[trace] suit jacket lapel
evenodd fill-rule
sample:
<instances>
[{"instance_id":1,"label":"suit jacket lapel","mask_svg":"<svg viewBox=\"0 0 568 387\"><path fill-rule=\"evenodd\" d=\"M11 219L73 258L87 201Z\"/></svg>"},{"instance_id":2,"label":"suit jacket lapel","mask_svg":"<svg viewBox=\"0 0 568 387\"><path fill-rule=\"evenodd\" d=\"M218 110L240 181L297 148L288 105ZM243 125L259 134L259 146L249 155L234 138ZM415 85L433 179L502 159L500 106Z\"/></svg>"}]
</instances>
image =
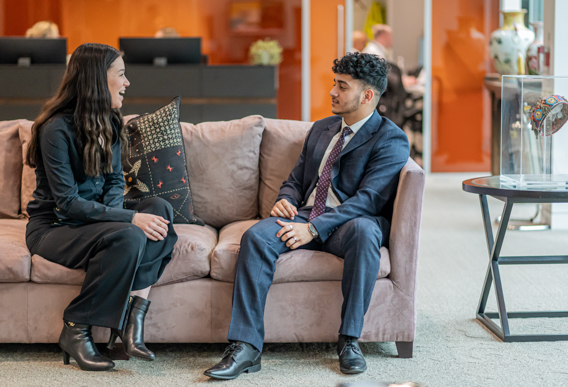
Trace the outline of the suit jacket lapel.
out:
<instances>
[{"instance_id":1,"label":"suit jacket lapel","mask_svg":"<svg viewBox=\"0 0 568 387\"><path fill-rule=\"evenodd\" d=\"M378 129L381 123L382 119L378 113L375 110L373 114L369 119L357 133L349 142L342 151L338 157L339 159L344 155L367 142Z\"/></svg>"},{"instance_id":2,"label":"suit jacket lapel","mask_svg":"<svg viewBox=\"0 0 568 387\"><path fill-rule=\"evenodd\" d=\"M315 169L315 174L317 178L319 168L325 153L330 143L334 136L338 133L341 128L342 121L340 120L332 124L322 131L317 143L316 147L314 151L313 162L313 166Z\"/></svg>"},{"instance_id":3,"label":"suit jacket lapel","mask_svg":"<svg viewBox=\"0 0 568 387\"><path fill-rule=\"evenodd\" d=\"M382 119L379 114L375 110L373 114L366 123L365 123L348 143L339 155L336 161L333 166L331 173L331 178L334 179L338 175L339 171L340 160L344 155L361 146L366 143L379 128L381 124Z\"/></svg>"}]
</instances>

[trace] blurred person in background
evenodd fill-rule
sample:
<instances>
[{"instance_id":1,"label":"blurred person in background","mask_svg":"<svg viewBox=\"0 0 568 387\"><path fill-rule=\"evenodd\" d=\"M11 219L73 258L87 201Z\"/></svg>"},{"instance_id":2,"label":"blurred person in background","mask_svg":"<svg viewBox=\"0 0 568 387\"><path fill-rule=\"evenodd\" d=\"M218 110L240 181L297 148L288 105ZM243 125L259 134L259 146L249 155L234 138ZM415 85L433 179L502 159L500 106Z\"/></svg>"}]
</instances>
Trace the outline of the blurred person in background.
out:
<instances>
[{"instance_id":1,"label":"blurred person in background","mask_svg":"<svg viewBox=\"0 0 568 387\"><path fill-rule=\"evenodd\" d=\"M374 38L365 47L361 52L376 55L390 61L391 57L390 49L393 45L392 30L388 25L384 24L375 24L372 28Z\"/></svg>"},{"instance_id":2,"label":"blurred person in background","mask_svg":"<svg viewBox=\"0 0 568 387\"><path fill-rule=\"evenodd\" d=\"M353 48L355 52L362 52L363 50L366 46L368 41L367 36L364 32L360 31L353 31Z\"/></svg>"},{"instance_id":3,"label":"blurred person in background","mask_svg":"<svg viewBox=\"0 0 568 387\"><path fill-rule=\"evenodd\" d=\"M180 37L180 35L175 28L171 27L166 27L159 29L156 33L154 37L157 38L176 38Z\"/></svg>"},{"instance_id":4,"label":"blurred person in background","mask_svg":"<svg viewBox=\"0 0 568 387\"><path fill-rule=\"evenodd\" d=\"M59 32L58 25L50 21L41 21L36 23L30 28L26 32L26 38L60 38Z\"/></svg>"}]
</instances>

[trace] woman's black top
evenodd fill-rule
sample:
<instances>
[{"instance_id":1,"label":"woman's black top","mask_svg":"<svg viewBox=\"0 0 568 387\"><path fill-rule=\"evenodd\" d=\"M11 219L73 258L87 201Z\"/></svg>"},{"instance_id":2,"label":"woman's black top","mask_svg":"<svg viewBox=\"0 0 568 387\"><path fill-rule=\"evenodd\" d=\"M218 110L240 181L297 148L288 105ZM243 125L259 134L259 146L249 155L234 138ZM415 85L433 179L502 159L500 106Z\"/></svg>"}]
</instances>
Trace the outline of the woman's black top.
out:
<instances>
[{"instance_id":1,"label":"woman's black top","mask_svg":"<svg viewBox=\"0 0 568 387\"><path fill-rule=\"evenodd\" d=\"M27 205L27 210L32 220L36 217L47 218L52 217L55 223L75 225L105 221L131 222L136 211L123 209L124 180L121 162L121 146L115 126L113 135L112 154L113 173L101 173L96 177L89 176L84 173L82 159L82 153L78 148L76 131L74 127L72 115L58 114L46 122L41 129L39 136L39 145L41 156L37 161L36 176L37 187L33 194L34 199Z\"/></svg>"}]
</instances>

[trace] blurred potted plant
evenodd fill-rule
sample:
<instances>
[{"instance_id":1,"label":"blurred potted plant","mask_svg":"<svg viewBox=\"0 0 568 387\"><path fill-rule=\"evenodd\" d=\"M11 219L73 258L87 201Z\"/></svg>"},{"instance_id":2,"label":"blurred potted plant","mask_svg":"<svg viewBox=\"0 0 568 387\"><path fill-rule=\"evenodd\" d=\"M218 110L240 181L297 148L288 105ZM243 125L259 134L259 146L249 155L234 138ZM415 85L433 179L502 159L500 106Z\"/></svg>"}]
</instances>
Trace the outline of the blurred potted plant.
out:
<instances>
[{"instance_id":1,"label":"blurred potted plant","mask_svg":"<svg viewBox=\"0 0 568 387\"><path fill-rule=\"evenodd\" d=\"M252 44L249 49L249 55L250 63L254 65L279 65L282 61L282 48L277 40L273 40L266 38L267 39L257 41Z\"/></svg>"}]
</instances>

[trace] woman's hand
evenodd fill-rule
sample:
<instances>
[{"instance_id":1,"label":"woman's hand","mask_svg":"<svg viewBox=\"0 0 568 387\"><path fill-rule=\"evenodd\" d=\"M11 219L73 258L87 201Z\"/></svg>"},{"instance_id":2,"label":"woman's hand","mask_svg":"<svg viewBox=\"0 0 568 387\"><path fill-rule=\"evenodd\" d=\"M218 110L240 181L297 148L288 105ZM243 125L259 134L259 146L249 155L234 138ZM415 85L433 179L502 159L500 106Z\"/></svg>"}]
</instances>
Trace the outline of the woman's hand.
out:
<instances>
[{"instance_id":1,"label":"woman's hand","mask_svg":"<svg viewBox=\"0 0 568 387\"><path fill-rule=\"evenodd\" d=\"M145 213L135 213L131 223L141 228L149 239L153 241L163 240L167 236L168 228L167 226L170 222L162 217L156 215Z\"/></svg>"}]
</instances>

